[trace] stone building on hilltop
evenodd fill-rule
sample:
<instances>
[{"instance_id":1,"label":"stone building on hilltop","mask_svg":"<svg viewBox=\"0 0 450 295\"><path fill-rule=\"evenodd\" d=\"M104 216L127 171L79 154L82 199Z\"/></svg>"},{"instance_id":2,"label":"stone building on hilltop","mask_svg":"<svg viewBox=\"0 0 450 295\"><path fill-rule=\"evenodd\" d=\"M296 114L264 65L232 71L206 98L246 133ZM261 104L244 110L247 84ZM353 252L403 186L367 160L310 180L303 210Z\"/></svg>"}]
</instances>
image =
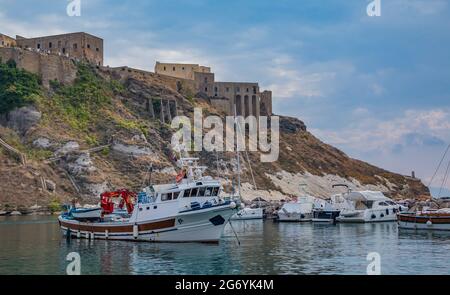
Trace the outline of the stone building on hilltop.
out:
<instances>
[{"instance_id":1,"label":"stone building on hilltop","mask_svg":"<svg viewBox=\"0 0 450 295\"><path fill-rule=\"evenodd\" d=\"M49 36L45 36L33 38L27 38L20 36L16 36L16 39L0 34L0 47L16 47L44 53L61 55L80 60L83 60L99 66L103 66L103 39L83 32L79 32L75 33L71 33Z\"/></svg>"},{"instance_id":2,"label":"stone building on hilltop","mask_svg":"<svg viewBox=\"0 0 450 295\"><path fill-rule=\"evenodd\" d=\"M0 47L15 47L16 45L16 40L13 38L6 35L0 33Z\"/></svg>"},{"instance_id":3,"label":"stone building on hilltop","mask_svg":"<svg viewBox=\"0 0 450 295\"><path fill-rule=\"evenodd\" d=\"M250 115L259 116L261 115L268 116L272 115L272 91L260 91L258 82L219 82L215 81L215 75L210 68L196 64L188 64L164 63L156 62L155 69L155 73L162 75L189 80L194 80L196 91L209 97L213 105L219 108L229 115L234 115L236 105L236 114L241 115L246 117Z\"/></svg>"}]
</instances>

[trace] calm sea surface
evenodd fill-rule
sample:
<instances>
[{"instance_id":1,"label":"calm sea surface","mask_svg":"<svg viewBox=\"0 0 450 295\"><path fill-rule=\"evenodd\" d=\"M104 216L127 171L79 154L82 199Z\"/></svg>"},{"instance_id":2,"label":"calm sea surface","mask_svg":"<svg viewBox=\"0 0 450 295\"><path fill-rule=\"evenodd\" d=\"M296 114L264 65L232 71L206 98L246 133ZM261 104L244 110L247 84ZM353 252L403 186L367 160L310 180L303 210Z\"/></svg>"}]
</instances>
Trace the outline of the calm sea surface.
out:
<instances>
[{"instance_id":1,"label":"calm sea surface","mask_svg":"<svg viewBox=\"0 0 450 295\"><path fill-rule=\"evenodd\" d=\"M239 246L229 226L225 230L224 237L219 245L195 244L136 243L119 241L83 240L66 240L61 234L55 217L29 216L25 217L0 217L0 274L64 274L68 263L65 259L69 252L78 252L81 257L81 274L365 274L369 263L366 259L368 252L378 252L381 257L381 274L450 274L450 233L420 233L399 231L395 223L320 225L316 224L274 223L270 221L236 221L232 223L242 244Z\"/></svg>"}]
</instances>

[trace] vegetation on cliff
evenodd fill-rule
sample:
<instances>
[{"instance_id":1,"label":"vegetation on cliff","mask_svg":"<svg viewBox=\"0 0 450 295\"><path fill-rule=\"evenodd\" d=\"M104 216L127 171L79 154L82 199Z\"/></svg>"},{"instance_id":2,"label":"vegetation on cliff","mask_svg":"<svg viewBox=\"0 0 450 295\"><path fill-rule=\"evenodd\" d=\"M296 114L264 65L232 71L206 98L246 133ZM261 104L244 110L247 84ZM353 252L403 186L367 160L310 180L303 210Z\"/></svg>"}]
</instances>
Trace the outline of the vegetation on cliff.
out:
<instances>
[{"instance_id":1,"label":"vegetation on cliff","mask_svg":"<svg viewBox=\"0 0 450 295\"><path fill-rule=\"evenodd\" d=\"M17 68L15 62L11 60L4 64L0 59L0 114L6 114L12 110L33 103L41 93L40 82L38 76Z\"/></svg>"}]
</instances>

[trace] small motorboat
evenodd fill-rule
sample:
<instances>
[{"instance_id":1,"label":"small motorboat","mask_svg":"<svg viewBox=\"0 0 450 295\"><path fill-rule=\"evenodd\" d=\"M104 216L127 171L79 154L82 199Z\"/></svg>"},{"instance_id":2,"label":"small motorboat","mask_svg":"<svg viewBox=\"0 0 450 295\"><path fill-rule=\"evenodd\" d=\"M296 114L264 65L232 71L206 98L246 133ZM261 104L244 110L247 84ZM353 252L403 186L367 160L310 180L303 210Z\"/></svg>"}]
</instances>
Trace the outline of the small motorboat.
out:
<instances>
[{"instance_id":1,"label":"small motorboat","mask_svg":"<svg viewBox=\"0 0 450 295\"><path fill-rule=\"evenodd\" d=\"M277 221L284 222L307 222L312 220L313 214L312 212L313 210L314 197L308 196L299 197L296 201L285 203L277 213L278 216Z\"/></svg>"},{"instance_id":2,"label":"small motorboat","mask_svg":"<svg viewBox=\"0 0 450 295\"><path fill-rule=\"evenodd\" d=\"M263 209L261 208L254 208L246 207L240 210L235 214L231 217L231 220L246 220L259 219L263 219Z\"/></svg>"},{"instance_id":3,"label":"small motorboat","mask_svg":"<svg viewBox=\"0 0 450 295\"><path fill-rule=\"evenodd\" d=\"M74 208L69 211L69 216L76 220L97 220L101 218L102 216L102 208L100 207L96 207L92 208Z\"/></svg>"},{"instance_id":4,"label":"small motorboat","mask_svg":"<svg viewBox=\"0 0 450 295\"><path fill-rule=\"evenodd\" d=\"M400 229L425 230L439 230L450 231L450 208L444 208L444 209L420 211L411 213L398 213L398 225Z\"/></svg>"},{"instance_id":5,"label":"small motorboat","mask_svg":"<svg viewBox=\"0 0 450 295\"><path fill-rule=\"evenodd\" d=\"M316 199L314 203L313 214L312 222L323 222L334 223L339 215L340 213L340 209L336 208L335 205L334 196L330 199L326 200L320 199Z\"/></svg>"}]
</instances>

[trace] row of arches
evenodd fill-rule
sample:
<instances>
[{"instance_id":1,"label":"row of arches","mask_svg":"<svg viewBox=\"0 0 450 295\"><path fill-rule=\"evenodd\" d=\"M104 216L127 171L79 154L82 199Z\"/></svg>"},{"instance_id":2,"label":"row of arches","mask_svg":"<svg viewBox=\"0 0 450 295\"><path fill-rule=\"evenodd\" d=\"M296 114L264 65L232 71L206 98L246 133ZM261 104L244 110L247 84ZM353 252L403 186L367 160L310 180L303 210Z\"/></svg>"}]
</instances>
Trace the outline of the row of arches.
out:
<instances>
[{"instance_id":1,"label":"row of arches","mask_svg":"<svg viewBox=\"0 0 450 295\"><path fill-rule=\"evenodd\" d=\"M243 97L240 95L236 95L235 100L236 108L236 112L238 116L242 116L246 117L251 115L256 116L258 116L259 102L258 96L254 95L250 96L246 95Z\"/></svg>"}]
</instances>

